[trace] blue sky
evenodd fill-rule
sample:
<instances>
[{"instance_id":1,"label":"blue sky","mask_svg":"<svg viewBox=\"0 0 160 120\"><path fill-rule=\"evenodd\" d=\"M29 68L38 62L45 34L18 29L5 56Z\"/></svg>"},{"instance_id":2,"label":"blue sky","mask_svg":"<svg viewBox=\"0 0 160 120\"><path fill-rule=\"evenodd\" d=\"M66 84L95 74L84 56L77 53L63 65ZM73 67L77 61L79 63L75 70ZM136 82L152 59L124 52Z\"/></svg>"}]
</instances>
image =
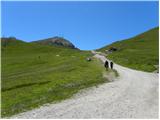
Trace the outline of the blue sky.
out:
<instances>
[{"instance_id":1,"label":"blue sky","mask_svg":"<svg viewBox=\"0 0 160 120\"><path fill-rule=\"evenodd\" d=\"M107 1L99 2L89 2L85 1L77 2L71 1L73 2L59 2L49 1L47 2L2 2L2 36L8 37L9 36L13 36L19 39L26 41L32 41L52 37L56 36L60 36L65 38L69 40L77 47L83 50L87 50L96 49L111 43L115 41L124 39L132 37L136 35L152 28L158 26L158 2L153 1L129 2L111 2Z\"/></svg>"}]
</instances>

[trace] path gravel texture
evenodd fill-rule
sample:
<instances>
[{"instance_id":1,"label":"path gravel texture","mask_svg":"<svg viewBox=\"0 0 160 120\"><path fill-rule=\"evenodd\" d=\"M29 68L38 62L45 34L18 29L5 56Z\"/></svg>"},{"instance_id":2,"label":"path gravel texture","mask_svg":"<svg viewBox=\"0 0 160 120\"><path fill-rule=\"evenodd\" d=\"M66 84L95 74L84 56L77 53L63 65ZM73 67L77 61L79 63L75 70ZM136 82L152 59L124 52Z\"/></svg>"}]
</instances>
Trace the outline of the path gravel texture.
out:
<instances>
[{"instance_id":1,"label":"path gravel texture","mask_svg":"<svg viewBox=\"0 0 160 120\"><path fill-rule=\"evenodd\" d=\"M119 65L115 64L114 65L114 69L118 70L119 76L120 77L116 78L113 82L106 83L98 86L99 87L94 87L84 90L83 90L70 99L68 99L59 103L53 104L49 104L36 109L13 116L10 118L158 118L158 109L159 105L158 100L159 91L158 87L158 74L156 73L150 73L138 71L123 67ZM97 54L93 51L92 52L96 55L94 56L104 62L107 60L104 56Z\"/></svg>"}]
</instances>

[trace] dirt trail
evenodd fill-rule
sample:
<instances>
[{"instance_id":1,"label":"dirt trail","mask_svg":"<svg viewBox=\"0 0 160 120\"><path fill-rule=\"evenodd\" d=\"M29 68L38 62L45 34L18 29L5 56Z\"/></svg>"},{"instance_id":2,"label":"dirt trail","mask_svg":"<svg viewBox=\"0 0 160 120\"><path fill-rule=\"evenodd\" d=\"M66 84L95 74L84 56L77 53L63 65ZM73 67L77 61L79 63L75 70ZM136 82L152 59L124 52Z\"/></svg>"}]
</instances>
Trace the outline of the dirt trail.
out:
<instances>
[{"instance_id":1,"label":"dirt trail","mask_svg":"<svg viewBox=\"0 0 160 120\"><path fill-rule=\"evenodd\" d=\"M120 76L114 80L116 81L112 82L103 84L98 86L98 88L94 87L91 88L77 94L72 98L61 102L56 104L51 104L26 112L13 116L11 117L14 118L158 118L158 93L159 95L158 88L158 74L154 73L148 73L134 70L120 66L121 65L114 64L114 68L118 71L119 75ZM94 56L104 62L107 60L104 56L97 54L93 51L93 52L96 55Z\"/></svg>"}]
</instances>

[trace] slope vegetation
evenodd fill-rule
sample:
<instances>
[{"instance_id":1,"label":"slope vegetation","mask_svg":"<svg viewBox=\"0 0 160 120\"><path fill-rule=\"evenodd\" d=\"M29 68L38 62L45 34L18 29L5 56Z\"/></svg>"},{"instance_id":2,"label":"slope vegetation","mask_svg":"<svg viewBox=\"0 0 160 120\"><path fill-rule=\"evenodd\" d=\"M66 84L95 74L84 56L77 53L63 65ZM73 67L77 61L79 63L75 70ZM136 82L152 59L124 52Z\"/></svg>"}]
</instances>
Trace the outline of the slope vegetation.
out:
<instances>
[{"instance_id":1,"label":"slope vegetation","mask_svg":"<svg viewBox=\"0 0 160 120\"><path fill-rule=\"evenodd\" d=\"M104 52L106 52L106 50L110 50L111 48L115 48L118 50L108 54L107 58L108 58L121 65L135 69L139 70L146 71L150 72L155 70L158 69L157 67L159 59L159 52L158 54L159 43L158 38L159 40L159 27L157 27L134 37L126 40L118 41L112 44L99 49L99 51Z\"/></svg>"},{"instance_id":2,"label":"slope vegetation","mask_svg":"<svg viewBox=\"0 0 160 120\"><path fill-rule=\"evenodd\" d=\"M83 51L61 47L43 45L35 43L26 43L22 41L10 38L2 38L2 71L2 117L11 115L34 108L46 103L59 101L70 97L74 94L80 89L96 85L105 82L105 80L102 76L103 66L95 59L89 62L85 58L91 56L91 53L87 51Z\"/></svg>"}]
</instances>

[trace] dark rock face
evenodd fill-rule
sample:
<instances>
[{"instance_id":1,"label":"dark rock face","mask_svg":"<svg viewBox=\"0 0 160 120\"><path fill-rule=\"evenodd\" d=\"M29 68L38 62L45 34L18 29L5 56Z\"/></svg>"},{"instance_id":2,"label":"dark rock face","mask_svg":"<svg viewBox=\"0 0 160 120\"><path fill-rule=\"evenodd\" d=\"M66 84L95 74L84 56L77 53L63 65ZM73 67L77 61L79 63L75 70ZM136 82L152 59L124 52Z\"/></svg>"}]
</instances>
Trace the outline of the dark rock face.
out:
<instances>
[{"instance_id":1,"label":"dark rock face","mask_svg":"<svg viewBox=\"0 0 160 120\"><path fill-rule=\"evenodd\" d=\"M74 45L69 41L61 37L52 37L54 38L50 38L42 40L34 41L35 42L46 45L48 45L61 46L71 48L76 49Z\"/></svg>"},{"instance_id":2,"label":"dark rock face","mask_svg":"<svg viewBox=\"0 0 160 120\"><path fill-rule=\"evenodd\" d=\"M113 52L120 50L115 47L111 47L107 50L105 50L105 53L109 54Z\"/></svg>"},{"instance_id":3,"label":"dark rock face","mask_svg":"<svg viewBox=\"0 0 160 120\"><path fill-rule=\"evenodd\" d=\"M116 51L119 50L115 47L112 47L108 50L112 52L114 51Z\"/></svg>"}]
</instances>

